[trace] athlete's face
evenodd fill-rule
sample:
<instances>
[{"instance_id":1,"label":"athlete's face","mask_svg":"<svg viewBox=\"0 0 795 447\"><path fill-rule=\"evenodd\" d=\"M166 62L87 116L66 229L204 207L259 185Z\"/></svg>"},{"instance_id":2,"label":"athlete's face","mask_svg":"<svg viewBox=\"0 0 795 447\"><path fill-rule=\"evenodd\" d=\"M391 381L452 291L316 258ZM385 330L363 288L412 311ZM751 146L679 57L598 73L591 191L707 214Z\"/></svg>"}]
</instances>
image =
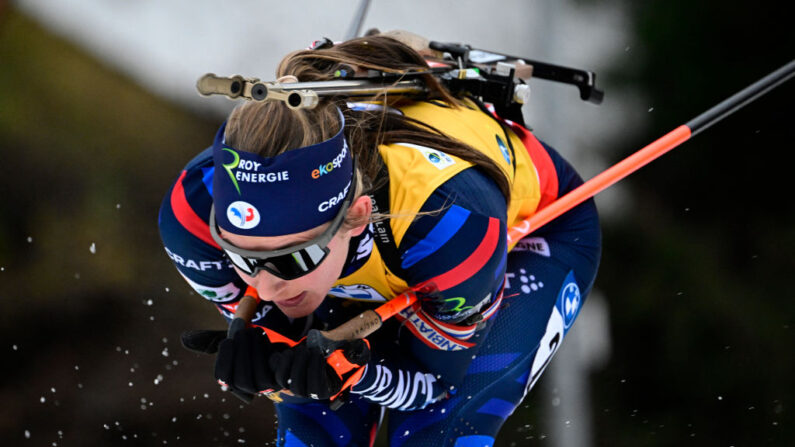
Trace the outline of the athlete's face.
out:
<instances>
[{"instance_id":1,"label":"athlete's face","mask_svg":"<svg viewBox=\"0 0 795 447\"><path fill-rule=\"evenodd\" d=\"M366 225L350 229L345 224L337 232L328 244L329 253L317 268L308 274L292 280L283 280L263 270L252 277L234 267L239 276L249 285L255 288L262 300L271 301L288 317L297 318L309 315L320 305L335 282L339 277L347 257L350 238L361 234ZM237 247L250 250L273 250L293 246L316 238L325 230L329 223L303 232L273 237L240 236L219 229L222 237ZM351 213L364 212L369 215L371 207L369 197L365 196L357 199L351 206Z\"/></svg>"}]
</instances>

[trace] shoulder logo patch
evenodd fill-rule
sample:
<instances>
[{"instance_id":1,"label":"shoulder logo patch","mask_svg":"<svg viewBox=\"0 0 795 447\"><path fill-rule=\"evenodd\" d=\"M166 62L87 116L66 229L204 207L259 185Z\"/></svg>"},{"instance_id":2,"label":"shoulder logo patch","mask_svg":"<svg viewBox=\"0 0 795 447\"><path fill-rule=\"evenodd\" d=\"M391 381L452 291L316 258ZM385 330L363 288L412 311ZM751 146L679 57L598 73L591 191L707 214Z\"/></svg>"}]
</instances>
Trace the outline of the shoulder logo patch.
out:
<instances>
[{"instance_id":1,"label":"shoulder logo patch","mask_svg":"<svg viewBox=\"0 0 795 447\"><path fill-rule=\"evenodd\" d=\"M441 170L453 165L456 163L449 155L441 151L434 149L409 143L398 143L399 145L412 148L420 152L425 159L432 165L438 169Z\"/></svg>"},{"instance_id":2,"label":"shoulder logo patch","mask_svg":"<svg viewBox=\"0 0 795 447\"><path fill-rule=\"evenodd\" d=\"M377 302L383 302L387 301L385 297L378 292L375 288L365 284L355 284L351 285L338 285L331 288L328 294L336 297Z\"/></svg>"},{"instance_id":3,"label":"shoulder logo patch","mask_svg":"<svg viewBox=\"0 0 795 447\"><path fill-rule=\"evenodd\" d=\"M507 164L511 165L511 156L506 144L505 143L499 135L495 135L497 143L504 158Z\"/></svg>"}]
</instances>

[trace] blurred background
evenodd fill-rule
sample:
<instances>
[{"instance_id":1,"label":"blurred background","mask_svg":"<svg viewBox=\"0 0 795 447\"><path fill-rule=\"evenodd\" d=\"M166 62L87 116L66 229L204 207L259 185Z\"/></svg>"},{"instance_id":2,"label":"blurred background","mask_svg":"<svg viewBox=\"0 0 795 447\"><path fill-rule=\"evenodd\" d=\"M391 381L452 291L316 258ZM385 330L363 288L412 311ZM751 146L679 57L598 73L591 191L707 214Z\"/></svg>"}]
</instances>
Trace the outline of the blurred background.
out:
<instances>
[{"instance_id":1,"label":"blurred background","mask_svg":"<svg viewBox=\"0 0 795 447\"><path fill-rule=\"evenodd\" d=\"M213 383L213 358L185 352L178 338L183 329L224 327L216 311L185 284L160 246L156 220L160 201L186 162L207 145L234 102L199 97L194 90L195 79L207 72L271 78L281 56L324 36L340 41L348 34L359 2L186 1L0 0L0 403L0 444L5 446L274 445L275 421L268 399L245 406ZM497 446L666 446L674 444L707 446L794 445L795 301L789 280L795 271L795 213L790 155L795 147L792 80L603 193L597 199L603 220L604 252L596 288L554 362L498 436ZM439 41L452 41L596 72L607 97L600 107L580 101L575 88L531 79L532 96L524 116L537 135L559 149L587 179L795 57L795 33L783 7L770 2L695 0L632 2L624 0L372 1L362 28L405 29Z\"/></svg>"}]
</instances>

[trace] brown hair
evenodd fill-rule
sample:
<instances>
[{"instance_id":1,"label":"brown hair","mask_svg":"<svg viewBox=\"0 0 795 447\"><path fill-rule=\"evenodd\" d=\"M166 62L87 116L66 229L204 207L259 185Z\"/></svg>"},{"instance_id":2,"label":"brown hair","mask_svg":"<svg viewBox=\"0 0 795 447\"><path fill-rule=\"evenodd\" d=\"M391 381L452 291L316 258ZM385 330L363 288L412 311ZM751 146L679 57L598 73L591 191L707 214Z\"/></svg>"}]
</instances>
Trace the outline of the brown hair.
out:
<instances>
[{"instance_id":1,"label":"brown hair","mask_svg":"<svg viewBox=\"0 0 795 447\"><path fill-rule=\"evenodd\" d=\"M492 177L507 200L511 199L508 179L496 163L476 149L420 121L384 110L355 111L348 108L344 98L332 98L324 97L314 109L291 109L281 102L246 102L231 113L226 128L226 141L237 149L256 153L264 157L272 157L288 150L321 142L333 136L340 128L337 106L341 109L346 121L345 134L351 147L362 182L359 189L359 194L369 194L379 186L379 174L384 164L377 149L379 145L403 142L434 148L473 163ZM417 52L397 40L383 36L370 36L347 41L326 49L296 51L284 57L277 70L277 76L293 75L301 82L328 80L334 79L334 72L343 65L394 73L427 70L428 66ZM429 92L428 100L441 100L454 108L461 105L431 74L421 76ZM386 101L390 98L380 97L374 99Z\"/></svg>"}]
</instances>

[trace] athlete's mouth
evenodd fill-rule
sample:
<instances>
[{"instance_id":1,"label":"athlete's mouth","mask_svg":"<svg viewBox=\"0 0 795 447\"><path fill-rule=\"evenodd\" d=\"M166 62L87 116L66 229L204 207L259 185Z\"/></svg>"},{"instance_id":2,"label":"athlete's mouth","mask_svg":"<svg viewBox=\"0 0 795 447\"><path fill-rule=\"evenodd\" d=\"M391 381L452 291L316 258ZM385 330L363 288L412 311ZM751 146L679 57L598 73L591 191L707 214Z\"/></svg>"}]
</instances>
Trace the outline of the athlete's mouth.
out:
<instances>
[{"instance_id":1,"label":"athlete's mouth","mask_svg":"<svg viewBox=\"0 0 795 447\"><path fill-rule=\"evenodd\" d=\"M289 299L279 301L276 303L280 306L287 307L296 307L300 305L303 301L306 296L307 292L303 292Z\"/></svg>"}]
</instances>

